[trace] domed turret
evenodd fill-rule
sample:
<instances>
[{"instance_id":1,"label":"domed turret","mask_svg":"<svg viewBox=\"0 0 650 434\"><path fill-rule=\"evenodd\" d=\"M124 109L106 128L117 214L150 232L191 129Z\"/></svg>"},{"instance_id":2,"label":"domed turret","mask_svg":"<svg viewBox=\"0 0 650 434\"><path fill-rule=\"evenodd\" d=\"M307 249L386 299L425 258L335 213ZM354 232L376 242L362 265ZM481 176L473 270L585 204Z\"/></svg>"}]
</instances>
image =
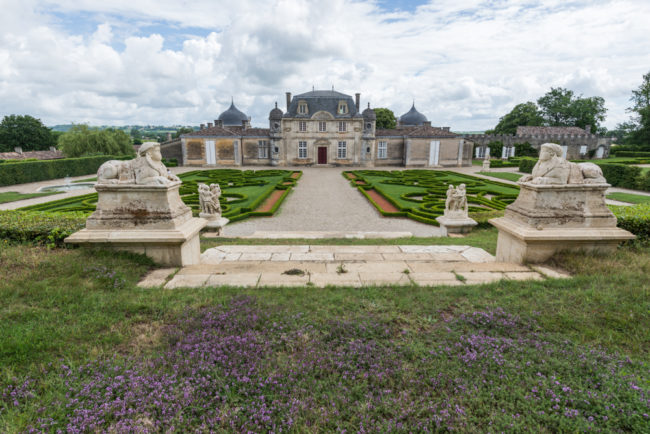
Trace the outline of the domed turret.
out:
<instances>
[{"instance_id":1,"label":"domed turret","mask_svg":"<svg viewBox=\"0 0 650 434\"><path fill-rule=\"evenodd\" d=\"M269 120L281 120L283 115L283 113L281 109L279 109L276 101L275 106L275 108L271 110L270 114L269 115Z\"/></svg>"},{"instance_id":2,"label":"domed turret","mask_svg":"<svg viewBox=\"0 0 650 434\"><path fill-rule=\"evenodd\" d=\"M229 109L220 114L218 120L222 121L223 126L242 126L242 121L248 121L248 116L236 108L233 100Z\"/></svg>"},{"instance_id":3,"label":"domed turret","mask_svg":"<svg viewBox=\"0 0 650 434\"><path fill-rule=\"evenodd\" d=\"M399 119L400 126L419 126L423 124L428 121L426 117L421 113L416 110L413 103L412 108L406 113L402 115Z\"/></svg>"},{"instance_id":4,"label":"domed turret","mask_svg":"<svg viewBox=\"0 0 650 434\"><path fill-rule=\"evenodd\" d=\"M372 120L370 121L376 120L376 114L374 110L370 108L370 106L368 102L368 106L362 113L362 115L365 120Z\"/></svg>"}]
</instances>

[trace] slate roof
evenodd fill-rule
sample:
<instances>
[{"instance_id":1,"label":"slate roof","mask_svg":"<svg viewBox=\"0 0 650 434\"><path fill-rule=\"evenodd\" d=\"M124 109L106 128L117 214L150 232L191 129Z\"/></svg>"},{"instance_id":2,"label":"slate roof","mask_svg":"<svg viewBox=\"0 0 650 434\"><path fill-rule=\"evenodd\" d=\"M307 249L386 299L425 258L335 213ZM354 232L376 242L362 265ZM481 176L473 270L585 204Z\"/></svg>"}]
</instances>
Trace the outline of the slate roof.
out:
<instances>
[{"instance_id":1,"label":"slate roof","mask_svg":"<svg viewBox=\"0 0 650 434\"><path fill-rule=\"evenodd\" d=\"M516 132L516 136L529 135L584 135L588 134L584 129L577 127L558 127L536 126L518 126Z\"/></svg>"},{"instance_id":2,"label":"slate roof","mask_svg":"<svg viewBox=\"0 0 650 434\"><path fill-rule=\"evenodd\" d=\"M399 117L400 125L414 125L416 126L421 125L425 122L427 122L427 118L423 114L416 110L413 102L412 108L406 113Z\"/></svg>"},{"instance_id":3,"label":"slate roof","mask_svg":"<svg viewBox=\"0 0 650 434\"><path fill-rule=\"evenodd\" d=\"M270 135L270 130L267 128L247 128L245 129L241 126L218 127L214 126L213 127L207 128L182 135L181 137L240 137L244 136L262 137L266 137Z\"/></svg>"},{"instance_id":4,"label":"slate roof","mask_svg":"<svg viewBox=\"0 0 650 434\"><path fill-rule=\"evenodd\" d=\"M421 126L417 127L412 127L397 129L377 129L375 135L383 137L401 137L405 136L417 138L420 137L447 137L451 138L458 137L458 135L450 131L444 130L443 129L429 126Z\"/></svg>"},{"instance_id":5,"label":"slate roof","mask_svg":"<svg viewBox=\"0 0 650 434\"><path fill-rule=\"evenodd\" d=\"M242 121L248 121L248 116L244 113L237 109L234 105L234 100L228 109L219 115L218 120L222 121L224 126L233 126L242 125Z\"/></svg>"},{"instance_id":6,"label":"slate roof","mask_svg":"<svg viewBox=\"0 0 650 434\"><path fill-rule=\"evenodd\" d=\"M60 159L65 157L62 152L58 150L52 151L26 151L22 153L10 152L0 153L0 160L20 160L36 158L36 159L43 160Z\"/></svg>"},{"instance_id":7,"label":"slate roof","mask_svg":"<svg viewBox=\"0 0 650 434\"><path fill-rule=\"evenodd\" d=\"M319 111L325 111L330 113L336 118L342 118L361 117L357 110L355 102L351 96L336 91L322 90L313 91L293 96L287 112L283 117L302 118L308 119L314 114ZM307 102L308 110L308 114L298 114L298 103L301 99ZM342 100L347 101L348 113L344 114L337 114L338 104Z\"/></svg>"}]
</instances>

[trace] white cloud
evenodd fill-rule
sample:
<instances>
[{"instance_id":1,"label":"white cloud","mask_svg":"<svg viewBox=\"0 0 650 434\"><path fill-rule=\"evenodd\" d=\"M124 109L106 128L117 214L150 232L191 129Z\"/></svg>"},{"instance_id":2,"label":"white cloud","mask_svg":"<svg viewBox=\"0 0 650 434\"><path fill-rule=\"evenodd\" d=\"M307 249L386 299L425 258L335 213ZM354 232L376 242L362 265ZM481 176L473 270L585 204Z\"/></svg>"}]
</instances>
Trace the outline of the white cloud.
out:
<instances>
[{"instance_id":1,"label":"white cloud","mask_svg":"<svg viewBox=\"0 0 650 434\"><path fill-rule=\"evenodd\" d=\"M283 108L285 91L300 93L315 88L334 88L347 93L361 92L364 103L392 108L398 116L408 110L412 102L436 125L448 125L457 130L490 128L516 104L541 97L550 87L567 87L584 96L603 96L607 103L609 128L629 117L625 110L630 93L650 67L650 43L646 22L650 14L650 4L642 0L561 1L557 0L532 1L437 0L409 12L386 12L371 1L246 0L241 2L200 0L189 3L166 0L114 0L103 2L84 0L11 2L0 17L0 114L30 113L50 124L74 121L101 124L199 124L215 119L228 105L232 96L239 107L253 117L253 123L263 127L275 100ZM170 49L171 32L185 41Z\"/></svg>"}]
</instances>

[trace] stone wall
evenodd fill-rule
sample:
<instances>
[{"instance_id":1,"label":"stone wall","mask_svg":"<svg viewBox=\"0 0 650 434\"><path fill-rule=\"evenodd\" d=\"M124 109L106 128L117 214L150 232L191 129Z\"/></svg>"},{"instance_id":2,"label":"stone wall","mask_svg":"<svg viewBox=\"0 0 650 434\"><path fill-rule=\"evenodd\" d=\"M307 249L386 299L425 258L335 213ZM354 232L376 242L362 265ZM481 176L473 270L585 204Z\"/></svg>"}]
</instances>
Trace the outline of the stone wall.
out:
<instances>
[{"instance_id":1,"label":"stone wall","mask_svg":"<svg viewBox=\"0 0 650 434\"><path fill-rule=\"evenodd\" d=\"M588 153L592 150L595 154L600 146L602 149L602 154L601 158L605 158L609 155L612 139L592 134L561 134L513 135L463 135L464 138L474 143L475 147L480 146L487 146L490 142L497 141L502 142L504 146L511 146L522 143L530 143L535 149L539 150L540 146L545 143L554 143L567 147L567 158L574 159L587 158ZM500 158L502 155L490 155L494 158ZM583 156L580 151L585 149L586 145L586 151Z\"/></svg>"}]
</instances>

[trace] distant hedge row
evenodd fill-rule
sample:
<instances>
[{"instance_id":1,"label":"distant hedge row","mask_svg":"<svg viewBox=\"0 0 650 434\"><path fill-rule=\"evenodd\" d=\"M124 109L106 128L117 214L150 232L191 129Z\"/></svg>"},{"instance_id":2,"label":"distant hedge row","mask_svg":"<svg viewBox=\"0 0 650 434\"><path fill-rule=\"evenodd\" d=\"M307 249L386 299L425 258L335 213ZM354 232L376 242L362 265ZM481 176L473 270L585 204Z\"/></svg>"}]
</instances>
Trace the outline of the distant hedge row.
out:
<instances>
[{"instance_id":1,"label":"distant hedge row","mask_svg":"<svg viewBox=\"0 0 650 434\"><path fill-rule=\"evenodd\" d=\"M619 151L615 153L616 157L650 157L650 152L646 151Z\"/></svg>"},{"instance_id":2,"label":"distant hedge row","mask_svg":"<svg viewBox=\"0 0 650 434\"><path fill-rule=\"evenodd\" d=\"M96 173L101 164L109 160L127 160L132 158L128 156L97 156L49 160L29 161L17 163L10 163L6 162L0 165L0 186L20 184L62 178L69 176L73 177Z\"/></svg>"},{"instance_id":3,"label":"distant hedge row","mask_svg":"<svg viewBox=\"0 0 650 434\"><path fill-rule=\"evenodd\" d=\"M81 213L55 213L28 211L20 211L13 210L9 211L0 211L0 240L6 240L12 242L46 245L53 247L62 247L64 239L73 233L85 227L86 216Z\"/></svg>"},{"instance_id":4,"label":"distant hedge row","mask_svg":"<svg viewBox=\"0 0 650 434\"><path fill-rule=\"evenodd\" d=\"M615 187L637 190L650 191L650 172L644 172L642 168L634 166L617 163L609 163L605 161L595 161L590 161L599 165L608 183ZM525 173L531 173L534 166L538 160L527 158L519 160L519 171Z\"/></svg>"}]
</instances>

